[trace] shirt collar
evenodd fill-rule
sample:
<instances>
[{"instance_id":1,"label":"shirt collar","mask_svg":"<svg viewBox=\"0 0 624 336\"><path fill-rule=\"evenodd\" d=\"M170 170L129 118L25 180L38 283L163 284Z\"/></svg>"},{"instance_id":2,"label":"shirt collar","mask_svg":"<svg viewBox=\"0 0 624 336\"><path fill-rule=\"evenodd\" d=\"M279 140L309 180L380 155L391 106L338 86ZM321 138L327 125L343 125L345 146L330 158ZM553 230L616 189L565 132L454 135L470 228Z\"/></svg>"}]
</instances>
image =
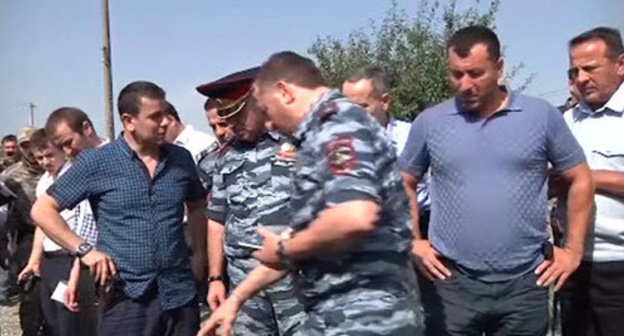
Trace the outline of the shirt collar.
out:
<instances>
[{"instance_id":1,"label":"shirt collar","mask_svg":"<svg viewBox=\"0 0 624 336\"><path fill-rule=\"evenodd\" d=\"M392 134L394 129L395 129L397 123L397 119L393 117L390 117L386 126L385 130L387 134Z\"/></svg>"},{"instance_id":2,"label":"shirt collar","mask_svg":"<svg viewBox=\"0 0 624 336\"><path fill-rule=\"evenodd\" d=\"M519 94L518 92L513 90L508 86L502 86L501 88L508 93L508 98L506 106L499 110L494 113L493 115L503 112L518 112L522 111L522 107L518 98ZM448 114L453 115L471 113L473 113L463 108L457 99L455 97L454 101L455 109Z\"/></svg>"},{"instance_id":3,"label":"shirt collar","mask_svg":"<svg viewBox=\"0 0 624 336\"><path fill-rule=\"evenodd\" d=\"M190 137L192 132L193 132L193 129L191 125L185 125L184 129L183 130L174 141L174 144L179 145L183 145L189 142Z\"/></svg>"},{"instance_id":4,"label":"shirt collar","mask_svg":"<svg viewBox=\"0 0 624 336\"><path fill-rule=\"evenodd\" d=\"M123 135L123 130L118 137L117 139L117 143L118 143L123 153L129 158L135 158L139 159L138 155L136 153L128 144L125 139ZM162 144L159 146L160 152L160 156L159 161L164 161L164 160L169 152L169 151L166 144Z\"/></svg>"},{"instance_id":5,"label":"shirt collar","mask_svg":"<svg viewBox=\"0 0 624 336\"><path fill-rule=\"evenodd\" d=\"M279 141L281 137L279 133L277 131L269 130L271 131L267 131L268 136L274 140L277 141Z\"/></svg>"},{"instance_id":6,"label":"shirt collar","mask_svg":"<svg viewBox=\"0 0 624 336\"><path fill-rule=\"evenodd\" d=\"M321 105L333 99L338 98L342 96L338 90L333 89L320 96L320 97L315 104L313 104L310 110L306 115L300 124L297 130L293 135L293 139L297 141L297 142L301 142L305 133L309 131L313 125L317 118L316 117L317 112L320 110Z\"/></svg>"},{"instance_id":7,"label":"shirt collar","mask_svg":"<svg viewBox=\"0 0 624 336\"><path fill-rule=\"evenodd\" d=\"M605 112L607 110L620 114L624 113L624 82L622 82L617 89L606 103L606 104L599 108L594 111L586 104L584 100L581 100L575 108L582 112L590 115L593 114Z\"/></svg>"}]
</instances>

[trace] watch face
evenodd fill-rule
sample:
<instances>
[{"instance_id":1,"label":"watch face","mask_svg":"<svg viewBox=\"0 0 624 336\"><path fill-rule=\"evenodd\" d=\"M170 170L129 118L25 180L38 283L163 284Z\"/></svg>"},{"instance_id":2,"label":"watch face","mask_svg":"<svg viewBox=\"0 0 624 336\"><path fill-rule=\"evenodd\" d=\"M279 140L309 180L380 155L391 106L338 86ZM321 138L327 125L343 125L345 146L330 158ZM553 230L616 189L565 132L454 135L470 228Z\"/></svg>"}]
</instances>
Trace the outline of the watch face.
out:
<instances>
[{"instance_id":1,"label":"watch face","mask_svg":"<svg viewBox=\"0 0 624 336\"><path fill-rule=\"evenodd\" d=\"M83 256L87 253L92 249L92 246L86 243L82 243L84 244L79 245L78 250L77 248L78 255L82 257Z\"/></svg>"}]
</instances>

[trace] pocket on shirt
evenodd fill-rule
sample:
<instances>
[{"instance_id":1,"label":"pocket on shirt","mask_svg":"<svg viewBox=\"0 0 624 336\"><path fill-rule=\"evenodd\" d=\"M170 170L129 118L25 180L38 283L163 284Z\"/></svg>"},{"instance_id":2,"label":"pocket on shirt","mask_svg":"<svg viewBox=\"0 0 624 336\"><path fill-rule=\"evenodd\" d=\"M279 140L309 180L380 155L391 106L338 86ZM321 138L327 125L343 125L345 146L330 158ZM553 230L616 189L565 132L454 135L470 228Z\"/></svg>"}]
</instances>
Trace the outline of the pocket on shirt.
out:
<instances>
[{"instance_id":1,"label":"pocket on shirt","mask_svg":"<svg viewBox=\"0 0 624 336\"><path fill-rule=\"evenodd\" d=\"M613 146L615 147L600 149L602 150L593 150L591 154L595 157L593 161L594 165L591 169L605 169L619 171L624 171L624 146Z\"/></svg>"},{"instance_id":2,"label":"pocket on shirt","mask_svg":"<svg viewBox=\"0 0 624 336\"><path fill-rule=\"evenodd\" d=\"M293 171L294 167L294 162L285 162L277 161L272 164L271 171L271 182L272 186L275 190L280 191L284 190L290 192L292 188L292 183L291 185Z\"/></svg>"}]
</instances>

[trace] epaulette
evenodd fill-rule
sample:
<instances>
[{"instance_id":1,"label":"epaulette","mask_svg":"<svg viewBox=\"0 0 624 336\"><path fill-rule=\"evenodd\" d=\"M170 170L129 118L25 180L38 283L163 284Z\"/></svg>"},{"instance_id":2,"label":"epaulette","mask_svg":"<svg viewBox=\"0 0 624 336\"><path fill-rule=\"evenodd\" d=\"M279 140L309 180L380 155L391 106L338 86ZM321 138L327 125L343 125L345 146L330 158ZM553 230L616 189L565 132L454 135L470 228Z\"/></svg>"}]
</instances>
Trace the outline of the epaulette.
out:
<instances>
[{"instance_id":1,"label":"epaulette","mask_svg":"<svg viewBox=\"0 0 624 336\"><path fill-rule=\"evenodd\" d=\"M323 103L322 103L318 110L317 114L320 121L323 122L327 121L329 118L339 112L339 108L335 101L328 101Z\"/></svg>"}]
</instances>

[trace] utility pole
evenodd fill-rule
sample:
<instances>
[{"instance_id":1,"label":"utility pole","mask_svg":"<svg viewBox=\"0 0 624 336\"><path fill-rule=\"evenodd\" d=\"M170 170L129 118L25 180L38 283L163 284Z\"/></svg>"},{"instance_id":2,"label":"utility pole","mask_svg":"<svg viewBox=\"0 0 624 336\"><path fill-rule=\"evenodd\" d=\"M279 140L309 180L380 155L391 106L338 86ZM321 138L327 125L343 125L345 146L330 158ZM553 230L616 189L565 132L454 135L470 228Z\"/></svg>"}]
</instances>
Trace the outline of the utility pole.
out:
<instances>
[{"instance_id":1,"label":"utility pole","mask_svg":"<svg viewBox=\"0 0 624 336\"><path fill-rule=\"evenodd\" d=\"M37 106L32 103L29 103L30 112L29 117L29 126L34 126L34 108Z\"/></svg>"},{"instance_id":2,"label":"utility pole","mask_svg":"<svg viewBox=\"0 0 624 336\"><path fill-rule=\"evenodd\" d=\"M106 132L107 136L110 140L114 139L113 103L112 84L112 70L110 40L109 15L108 7L108 0L101 0L102 27L103 41L103 45L102 49L103 57L104 88L105 114Z\"/></svg>"}]
</instances>

